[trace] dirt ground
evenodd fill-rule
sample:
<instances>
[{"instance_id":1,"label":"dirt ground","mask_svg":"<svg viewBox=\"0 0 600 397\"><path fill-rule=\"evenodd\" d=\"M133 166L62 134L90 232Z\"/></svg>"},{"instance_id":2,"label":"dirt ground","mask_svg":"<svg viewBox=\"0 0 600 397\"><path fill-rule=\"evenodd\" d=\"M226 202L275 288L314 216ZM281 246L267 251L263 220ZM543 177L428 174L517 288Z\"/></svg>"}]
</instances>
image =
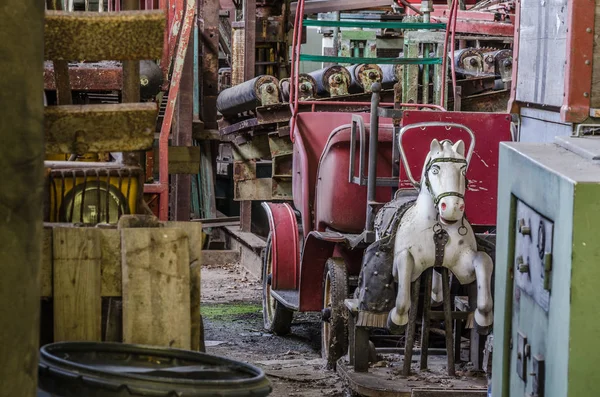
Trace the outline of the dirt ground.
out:
<instances>
[{"instance_id":1,"label":"dirt ground","mask_svg":"<svg viewBox=\"0 0 600 397\"><path fill-rule=\"evenodd\" d=\"M319 396L341 397L346 395L341 380L335 372L326 370L324 361L320 355L320 328L319 319L315 315L295 314L291 335L280 337L264 332L262 315L261 294L261 283L238 264L224 267L210 267L206 266L202 268L202 297L201 310L204 322L207 353L218 355L253 364L262 368L273 385L272 397L295 396L310 397Z\"/></svg>"}]
</instances>

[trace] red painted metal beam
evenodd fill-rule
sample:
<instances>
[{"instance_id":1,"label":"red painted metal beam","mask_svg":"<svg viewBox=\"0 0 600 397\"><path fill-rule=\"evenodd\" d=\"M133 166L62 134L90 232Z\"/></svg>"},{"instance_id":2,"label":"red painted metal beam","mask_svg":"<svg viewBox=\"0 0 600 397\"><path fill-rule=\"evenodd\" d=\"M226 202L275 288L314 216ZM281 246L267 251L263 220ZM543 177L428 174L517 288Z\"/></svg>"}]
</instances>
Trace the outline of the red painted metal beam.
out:
<instances>
[{"instance_id":1,"label":"red painted metal beam","mask_svg":"<svg viewBox=\"0 0 600 397\"><path fill-rule=\"evenodd\" d=\"M456 33L460 33L479 34L495 36L510 37L514 36L515 25L509 21L494 21L494 13L470 11L459 11L459 15L456 21ZM447 23L449 10L443 10L432 13L432 18L435 18L435 22Z\"/></svg>"},{"instance_id":2,"label":"red painted metal beam","mask_svg":"<svg viewBox=\"0 0 600 397\"><path fill-rule=\"evenodd\" d=\"M169 67L172 71L168 93L167 104L159 138L159 182L154 184L146 184L144 188L145 193L159 193L159 218L162 222L168 220L169 194L168 157L168 143L174 114L180 87L181 79L189 42L192 34L195 21L196 11L196 0L187 0L181 22L178 26L173 25L173 30L177 30L180 33L176 35L172 30L169 37L175 36L179 39L175 42L174 58L168 58L171 62ZM183 0L176 0L181 4Z\"/></svg>"},{"instance_id":3,"label":"red painted metal beam","mask_svg":"<svg viewBox=\"0 0 600 397\"><path fill-rule=\"evenodd\" d=\"M565 80L565 92L560 114L562 122L580 123L586 120L589 115L592 81L592 73L594 38L595 12L595 0L570 0L568 4L566 67Z\"/></svg>"}]
</instances>

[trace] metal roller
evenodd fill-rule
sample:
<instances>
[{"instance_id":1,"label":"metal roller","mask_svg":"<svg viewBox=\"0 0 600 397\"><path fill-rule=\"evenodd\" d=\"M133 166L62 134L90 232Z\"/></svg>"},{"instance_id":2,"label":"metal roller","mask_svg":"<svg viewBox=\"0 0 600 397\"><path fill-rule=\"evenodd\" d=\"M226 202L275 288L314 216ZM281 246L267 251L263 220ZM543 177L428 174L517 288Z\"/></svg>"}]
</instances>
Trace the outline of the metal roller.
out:
<instances>
[{"instance_id":1,"label":"metal roller","mask_svg":"<svg viewBox=\"0 0 600 397\"><path fill-rule=\"evenodd\" d=\"M299 74L299 86L298 93L300 100L305 100L316 97L316 86L317 84L314 78L308 74ZM290 94L290 78L285 78L280 81L279 86L281 98L281 102L289 102Z\"/></svg>"},{"instance_id":2,"label":"metal roller","mask_svg":"<svg viewBox=\"0 0 600 397\"><path fill-rule=\"evenodd\" d=\"M217 98L217 109L223 116L228 117L235 116L242 113L254 110L257 107L279 103L279 83L278 79L272 76L262 75L222 91Z\"/></svg>"},{"instance_id":3,"label":"metal roller","mask_svg":"<svg viewBox=\"0 0 600 397\"><path fill-rule=\"evenodd\" d=\"M403 65L385 64L381 64L383 65L378 65L382 72L383 77L381 83L383 89L389 89L393 88L395 84L402 81L402 77L404 68Z\"/></svg>"},{"instance_id":4,"label":"metal roller","mask_svg":"<svg viewBox=\"0 0 600 397\"><path fill-rule=\"evenodd\" d=\"M480 76L485 73L485 65L484 58L481 51L479 49L471 48L466 48L455 51L453 61L456 68L456 72L465 77L472 76Z\"/></svg>"},{"instance_id":5,"label":"metal roller","mask_svg":"<svg viewBox=\"0 0 600 397\"><path fill-rule=\"evenodd\" d=\"M140 60L140 97L142 101L150 100L160 93L163 80L163 75L160 66L155 62L151 60Z\"/></svg>"},{"instance_id":6,"label":"metal roller","mask_svg":"<svg viewBox=\"0 0 600 397\"><path fill-rule=\"evenodd\" d=\"M513 54L511 49L504 49L493 52L494 57L495 71L496 76L500 77L503 82L507 82L512 80L512 72Z\"/></svg>"},{"instance_id":7,"label":"metal roller","mask_svg":"<svg viewBox=\"0 0 600 397\"><path fill-rule=\"evenodd\" d=\"M351 80L350 73L343 66L336 65L325 68L309 73L309 75L316 81L316 92L319 97L327 97L329 96L334 97L348 94Z\"/></svg>"},{"instance_id":8,"label":"metal roller","mask_svg":"<svg viewBox=\"0 0 600 397\"><path fill-rule=\"evenodd\" d=\"M351 77L351 81L349 93L353 94L367 92L371 92L371 86L375 83L381 83L383 78L383 73L380 67L376 64L358 64L347 67Z\"/></svg>"}]
</instances>

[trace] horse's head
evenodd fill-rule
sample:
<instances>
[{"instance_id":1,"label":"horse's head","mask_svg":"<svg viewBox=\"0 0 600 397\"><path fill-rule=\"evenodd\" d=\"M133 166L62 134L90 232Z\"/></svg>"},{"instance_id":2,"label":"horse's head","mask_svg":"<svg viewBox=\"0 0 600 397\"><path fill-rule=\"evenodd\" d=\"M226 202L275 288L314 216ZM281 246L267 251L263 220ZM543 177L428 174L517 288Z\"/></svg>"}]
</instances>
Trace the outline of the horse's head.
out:
<instances>
[{"instance_id":1,"label":"horse's head","mask_svg":"<svg viewBox=\"0 0 600 397\"><path fill-rule=\"evenodd\" d=\"M467 162L465 158L465 147L464 143L461 139L454 144L451 141L445 140L440 143L436 138L431 142L430 151L427 157L423 171L422 183L424 183L432 197L440 217L440 221L445 224L453 224L463 218L465 209L464 196L466 188L466 179L465 175L467 166Z\"/></svg>"}]
</instances>

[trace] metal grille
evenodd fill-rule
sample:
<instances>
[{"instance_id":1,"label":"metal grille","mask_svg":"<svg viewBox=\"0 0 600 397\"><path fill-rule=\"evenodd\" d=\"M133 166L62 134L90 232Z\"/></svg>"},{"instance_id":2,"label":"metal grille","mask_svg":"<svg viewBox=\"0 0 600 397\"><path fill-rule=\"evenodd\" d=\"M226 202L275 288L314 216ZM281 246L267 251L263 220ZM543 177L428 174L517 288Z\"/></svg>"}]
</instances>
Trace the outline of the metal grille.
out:
<instances>
[{"instance_id":1,"label":"metal grille","mask_svg":"<svg viewBox=\"0 0 600 397\"><path fill-rule=\"evenodd\" d=\"M137 198L132 196L136 191L139 196L142 188L139 182L140 170L136 168L111 168L91 167L89 168L63 169L54 169L50 172L48 184L49 190L49 210L45 217L47 221L88 224L109 223L116 223L122 215L133 213L130 202L137 202Z\"/></svg>"},{"instance_id":2,"label":"metal grille","mask_svg":"<svg viewBox=\"0 0 600 397\"><path fill-rule=\"evenodd\" d=\"M401 49L399 48L381 48L383 49L377 48L376 53L378 58L396 58L400 55Z\"/></svg>"}]
</instances>

